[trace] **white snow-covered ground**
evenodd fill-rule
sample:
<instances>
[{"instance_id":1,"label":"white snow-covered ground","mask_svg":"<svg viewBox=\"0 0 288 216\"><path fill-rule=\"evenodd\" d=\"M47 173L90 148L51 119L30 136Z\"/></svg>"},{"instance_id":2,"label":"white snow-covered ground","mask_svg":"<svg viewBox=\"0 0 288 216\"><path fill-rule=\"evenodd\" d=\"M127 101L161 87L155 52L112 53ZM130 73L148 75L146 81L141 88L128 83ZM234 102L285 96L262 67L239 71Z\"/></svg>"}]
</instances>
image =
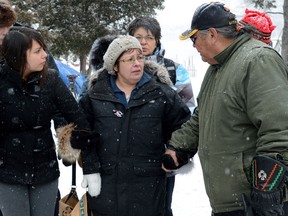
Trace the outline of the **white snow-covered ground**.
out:
<instances>
[{"instance_id":1,"label":"white snow-covered ground","mask_svg":"<svg viewBox=\"0 0 288 216\"><path fill-rule=\"evenodd\" d=\"M191 171L185 174L176 174L176 180L173 194L172 207L174 216L211 216L211 210L208 198L206 194L203 181L201 167L197 153L193 160L194 162L194 166Z\"/></svg>"}]
</instances>

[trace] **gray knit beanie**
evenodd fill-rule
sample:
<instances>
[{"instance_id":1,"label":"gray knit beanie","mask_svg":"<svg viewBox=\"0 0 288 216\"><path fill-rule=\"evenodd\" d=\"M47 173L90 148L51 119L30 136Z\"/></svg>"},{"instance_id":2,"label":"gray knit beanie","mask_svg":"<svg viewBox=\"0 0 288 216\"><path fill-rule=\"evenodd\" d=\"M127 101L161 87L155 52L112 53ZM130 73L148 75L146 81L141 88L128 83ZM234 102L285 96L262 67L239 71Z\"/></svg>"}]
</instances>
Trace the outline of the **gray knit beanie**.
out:
<instances>
[{"instance_id":1,"label":"gray knit beanie","mask_svg":"<svg viewBox=\"0 0 288 216\"><path fill-rule=\"evenodd\" d=\"M135 37L126 35L128 36L119 36L118 38L114 39L112 43L109 46L103 58L104 60L104 67L108 72L109 74L116 75L115 70L114 72L113 68L120 55L124 52L130 49L135 49L133 48L140 49L142 52L142 48L140 43Z\"/></svg>"}]
</instances>

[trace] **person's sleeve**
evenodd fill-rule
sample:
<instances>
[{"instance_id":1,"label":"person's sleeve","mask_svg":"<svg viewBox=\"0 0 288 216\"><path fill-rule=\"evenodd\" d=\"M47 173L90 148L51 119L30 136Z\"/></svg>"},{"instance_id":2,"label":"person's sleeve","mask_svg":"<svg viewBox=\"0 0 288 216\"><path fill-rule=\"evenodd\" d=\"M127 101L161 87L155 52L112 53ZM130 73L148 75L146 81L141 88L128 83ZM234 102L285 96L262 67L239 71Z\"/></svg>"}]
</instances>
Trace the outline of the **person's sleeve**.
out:
<instances>
[{"instance_id":1,"label":"person's sleeve","mask_svg":"<svg viewBox=\"0 0 288 216\"><path fill-rule=\"evenodd\" d=\"M182 100L189 108L192 114L194 110L196 105L195 102L195 100L193 92L191 80L188 72L184 67L183 65L179 64L178 66L177 64L176 75L176 82L174 87L175 87L177 92L180 96Z\"/></svg>"},{"instance_id":2,"label":"person's sleeve","mask_svg":"<svg viewBox=\"0 0 288 216\"><path fill-rule=\"evenodd\" d=\"M81 155L83 172L84 175L96 173L100 172L100 164L97 152L97 147L99 140L98 138L97 142L92 143L81 151ZM80 108L85 115L88 122L89 122L91 130L94 132L92 133L96 133L94 126L93 128L94 123L93 110L92 112L91 102L88 94L86 94L79 100L79 104Z\"/></svg>"},{"instance_id":3,"label":"person's sleeve","mask_svg":"<svg viewBox=\"0 0 288 216\"><path fill-rule=\"evenodd\" d=\"M85 95L87 94L88 90L88 85L89 77L87 77L83 83L83 86L82 84L79 96L79 100Z\"/></svg>"},{"instance_id":4,"label":"person's sleeve","mask_svg":"<svg viewBox=\"0 0 288 216\"><path fill-rule=\"evenodd\" d=\"M183 124L182 124L181 128L177 130L172 133L172 136L169 142L169 145L173 146L176 150L177 149L184 151L193 152L197 151L198 147L199 135L198 113L198 109L196 106L196 109L188 121Z\"/></svg>"},{"instance_id":5,"label":"person's sleeve","mask_svg":"<svg viewBox=\"0 0 288 216\"><path fill-rule=\"evenodd\" d=\"M54 114L52 118L54 123L54 129L57 130L57 129L66 125L67 125L67 122L60 111L56 108L55 107L55 111Z\"/></svg>"},{"instance_id":6,"label":"person's sleeve","mask_svg":"<svg viewBox=\"0 0 288 216\"><path fill-rule=\"evenodd\" d=\"M53 101L55 105L58 112L60 112L67 122L68 123L73 123L79 127L82 128L89 128L88 122L85 119L85 117L81 111L77 102L70 91L65 84L58 73L54 73L50 74L52 78L54 79L49 82L53 84L50 87L52 92L53 91L54 91L53 95Z\"/></svg>"},{"instance_id":7,"label":"person's sleeve","mask_svg":"<svg viewBox=\"0 0 288 216\"><path fill-rule=\"evenodd\" d=\"M189 119L191 115L191 113L189 109L181 99L179 95L171 88L168 85L166 88L167 105L166 108L164 112L166 117L163 120L164 124L163 125L166 137L167 142L171 137L172 132L176 130L181 127L181 125Z\"/></svg>"},{"instance_id":8,"label":"person's sleeve","mask_svg":"<svg viewBox=\"0 0 288 216\"><path fill-rule=\"evenodd\" d=\"M278 153L283 156L284 160L288 161L288 80L288 68L282 59L276 51L266 48L259 51L254 57L246 56L251 59L246 65L248 73L243 78L241 83L238 84L242 86L242 93L246 100L247 113L251 121L257 130L257 135L258 137L256 145L256 155L265 155L277 158Z\"/></svg>"}]
</instances>

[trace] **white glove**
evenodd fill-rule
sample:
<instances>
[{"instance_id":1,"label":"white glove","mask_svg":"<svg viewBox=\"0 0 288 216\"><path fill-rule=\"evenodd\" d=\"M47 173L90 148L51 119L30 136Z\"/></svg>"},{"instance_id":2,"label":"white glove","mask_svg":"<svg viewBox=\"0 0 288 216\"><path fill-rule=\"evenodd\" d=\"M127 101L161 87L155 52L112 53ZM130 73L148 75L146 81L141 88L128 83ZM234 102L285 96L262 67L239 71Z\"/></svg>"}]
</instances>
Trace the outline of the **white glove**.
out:
<instances>
[{"instance_id":1,"label":"white glove","mask_svg":"<svg viewBox=\"0 0 288 216\"><path fill-rule=\"evenodd\" d=\"M82 188L87 188L88 185L88 192L92 197L96 197L100 194L101 188L101 178L100 173L93 173L95 174L91 174L83 175L83 179L81 184Z\"/></svg>"}]
</instances>

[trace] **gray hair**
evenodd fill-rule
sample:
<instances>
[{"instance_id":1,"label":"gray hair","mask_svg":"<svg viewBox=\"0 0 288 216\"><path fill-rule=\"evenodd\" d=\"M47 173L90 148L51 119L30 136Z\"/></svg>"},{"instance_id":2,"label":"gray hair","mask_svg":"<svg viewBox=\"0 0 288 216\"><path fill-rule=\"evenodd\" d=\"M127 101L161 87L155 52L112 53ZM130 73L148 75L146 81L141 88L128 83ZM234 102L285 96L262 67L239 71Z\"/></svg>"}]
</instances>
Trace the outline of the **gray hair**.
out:
<instances>
[{"instance_id":1,"label":"gray hair","mask_svg":"<svg viewBox=\"0 0 288 216\"><path fill-rule=\"evenodd\" d=\"M217 32L221 34L224 38L231 39L236 38L239 34L239 33L235 28L235 26L224 26L226 27L215 28ZM200 30L200 33L204 35L208 33L209 29L204 29L206 30Z\"/></svg>"},{"instance_id":2,"label":"gray hair","mask_svg":"<svg viewBox=\"0 0 288 216\"><path fill-rule=\"evenodd\" d=\"M239 33L234 25L230 26L228 26L217 28L216 29L217 32L221 34L224 38L231 39L238 37Z\"/></svg>"}]
</instances>

